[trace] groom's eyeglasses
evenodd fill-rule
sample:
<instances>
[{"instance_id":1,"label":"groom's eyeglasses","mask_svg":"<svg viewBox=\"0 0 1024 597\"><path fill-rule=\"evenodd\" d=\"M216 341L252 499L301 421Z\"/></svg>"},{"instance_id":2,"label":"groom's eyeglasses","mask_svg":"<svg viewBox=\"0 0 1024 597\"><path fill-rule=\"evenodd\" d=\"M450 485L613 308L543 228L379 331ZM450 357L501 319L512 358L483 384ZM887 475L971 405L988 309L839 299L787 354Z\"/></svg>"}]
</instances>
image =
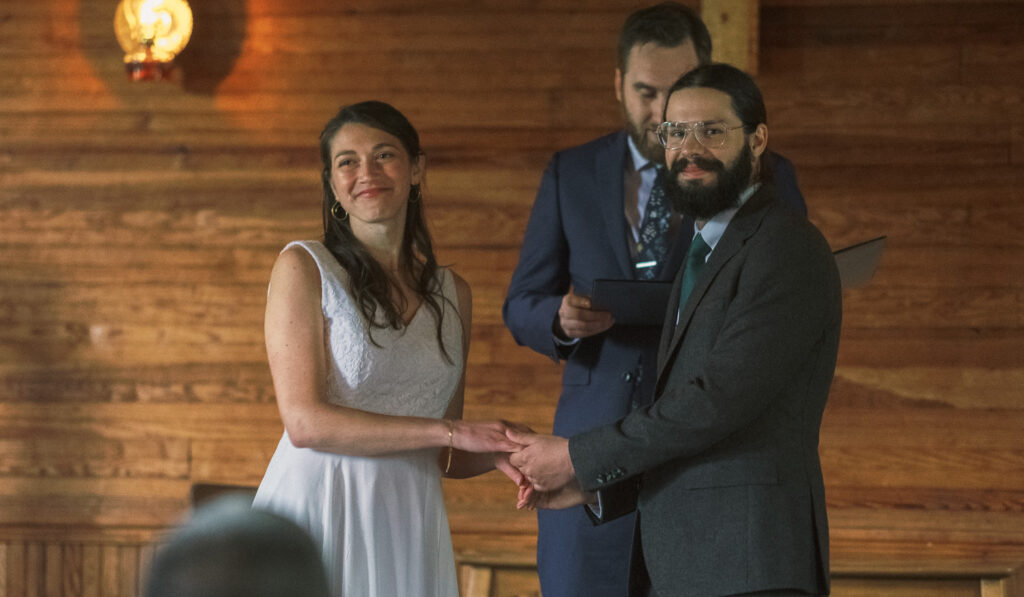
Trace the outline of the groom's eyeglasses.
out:
<instances>
[{"instance_id":1,"label":"groom's eyeglasses","mask_svg":"<svg viewBox=\"0 0 1024 597\"><path fill-rule=\"evenodd\" d=\"M678 149L683 146L688 135L691 131L699 143L704 147L710 149L715 149L723 147L727 141L728 131L743 128L743 124L736 126L730 127L721 121L714 121L706 122L701 121L693 123L679 122L662 122L657 129L658 138L665 149Z\"/></svg>"}]
</instances>

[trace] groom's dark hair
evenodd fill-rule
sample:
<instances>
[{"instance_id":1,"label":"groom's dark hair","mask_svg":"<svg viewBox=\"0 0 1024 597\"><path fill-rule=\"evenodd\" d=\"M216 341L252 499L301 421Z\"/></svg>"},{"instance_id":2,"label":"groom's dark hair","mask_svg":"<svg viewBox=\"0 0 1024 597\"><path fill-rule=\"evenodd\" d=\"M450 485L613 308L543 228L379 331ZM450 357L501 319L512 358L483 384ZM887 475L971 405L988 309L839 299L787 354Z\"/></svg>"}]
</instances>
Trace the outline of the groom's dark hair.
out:
<instances>
[{"instance_id":1,"label":"groom's dark hair","mask_svg":"<svg viewBox=\"0 0 1024 597\"><path fill-rule=\"evenodd\" d=\"M733 109L743 124L745 133L750 134L761 124L767 124L767 111L761 92L752 78L740 69L726 63L712 63L700 66L680 77L669 90L666 98L665 111L674 92L687 88L711 88L727 94L730 98ZM661 119L666 120L664 111Z\"/></svg>"}]
</instances>

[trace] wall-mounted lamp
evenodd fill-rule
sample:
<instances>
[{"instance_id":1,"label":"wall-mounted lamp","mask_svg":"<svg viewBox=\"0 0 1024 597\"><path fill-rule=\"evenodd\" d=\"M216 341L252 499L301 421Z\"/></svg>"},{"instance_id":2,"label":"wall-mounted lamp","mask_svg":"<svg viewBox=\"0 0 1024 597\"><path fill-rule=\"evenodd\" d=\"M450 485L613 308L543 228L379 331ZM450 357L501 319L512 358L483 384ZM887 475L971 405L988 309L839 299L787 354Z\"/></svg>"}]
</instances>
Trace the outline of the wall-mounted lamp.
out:
<instances>
[{"instance_id":1,"label":"wall-mounted lamp","mask_svg":"<svg viewBox=\"0 0 1024 597\"><path fill-rule=\"evenodd\" d=\"M121 0L117 7L114 19L114 27L117 38L125 53L126 72L131 80L135 81L164 79L170 77L174 58L188 43L193 28L193 19L191 10L186 0Z\"/></svg>"}]
</instances>

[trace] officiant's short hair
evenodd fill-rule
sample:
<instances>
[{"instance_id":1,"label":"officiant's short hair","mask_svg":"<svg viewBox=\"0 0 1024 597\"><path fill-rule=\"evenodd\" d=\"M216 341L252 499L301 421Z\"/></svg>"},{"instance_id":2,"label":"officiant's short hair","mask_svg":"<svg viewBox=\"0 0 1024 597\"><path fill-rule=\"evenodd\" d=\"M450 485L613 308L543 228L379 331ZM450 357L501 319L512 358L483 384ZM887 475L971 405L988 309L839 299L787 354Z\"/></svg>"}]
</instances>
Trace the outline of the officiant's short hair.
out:
<instances>
[{"instance_id":1,"label":"officiant's short hair","mask_svg":"<svg viewBox=\"0 0 1024 597\"><path fill-rule=\"evenodd\" d=\"M251 509L251 496L226 496L200 506L186 522L172 533L167 543L158 547L145 582L144 597L328 597L327 582L319 550L306 531L290 520L268 511Z\"/></svg>"}]
</instances>

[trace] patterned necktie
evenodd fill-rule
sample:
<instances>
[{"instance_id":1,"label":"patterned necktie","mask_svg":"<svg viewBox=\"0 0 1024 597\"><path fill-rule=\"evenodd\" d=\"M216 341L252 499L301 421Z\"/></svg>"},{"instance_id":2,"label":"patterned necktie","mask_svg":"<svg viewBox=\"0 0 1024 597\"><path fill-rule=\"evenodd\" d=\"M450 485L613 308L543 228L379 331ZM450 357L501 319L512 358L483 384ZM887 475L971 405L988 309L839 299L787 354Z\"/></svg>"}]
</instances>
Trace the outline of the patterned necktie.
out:
<instances>
[{"instance_id":1,"label":"patterned necktie","mask_svg":"<svg viewBox=\"0 0 1024 597\"><path fill-rule=\"evenodd\" d=\"M639 230L639 239L636 247L637 265L650 264L645 267L638 267L636 271L638 279L649 280L654 279L668 251L670 222L671 212L662 185L665 169L658 167L658 172L649 196L642 223Z\"/></svg>"},{"instance_id":2,"label":"patterned necktie","mask_svg":"<svg viewBox=\"0 0 1024 597\"><path fill-rule=\"evenodd\" d=\"M690 294L691 293L700 274L706 265L706 257L711 250L698 231L692 241L685 258L685 267L680 287L679 304L679 311L682 311Z\"/></svg>"}]
</instances>

